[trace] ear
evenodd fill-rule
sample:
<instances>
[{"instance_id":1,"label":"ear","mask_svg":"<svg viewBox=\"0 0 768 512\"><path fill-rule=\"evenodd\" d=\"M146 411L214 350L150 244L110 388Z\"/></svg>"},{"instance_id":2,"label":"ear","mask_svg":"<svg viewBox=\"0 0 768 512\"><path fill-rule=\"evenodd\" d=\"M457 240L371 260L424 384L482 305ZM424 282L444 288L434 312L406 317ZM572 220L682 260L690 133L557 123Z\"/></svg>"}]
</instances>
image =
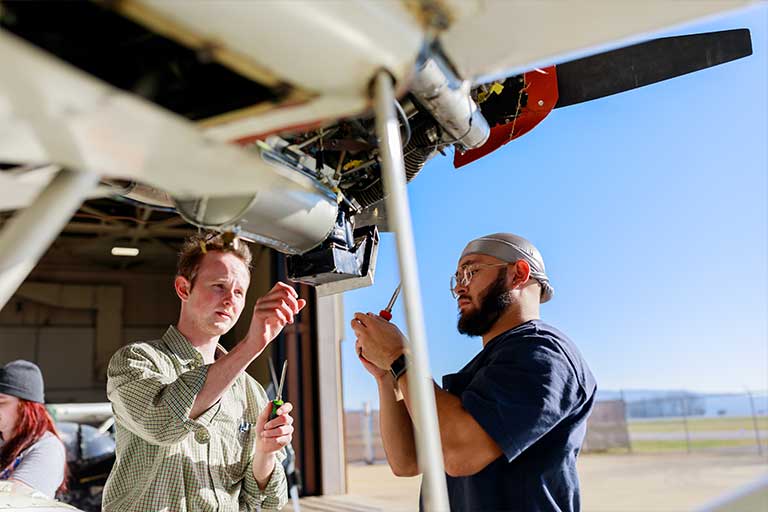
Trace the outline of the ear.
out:
<instances>
[{"instance_id":1,"label":"ear","mask_svg":"<svg viewBox=\"0 0 768 512\"><path fill-rule=\"evenodd\" d=\"M515 272L508 271L507 275L508 289L512 289L524 285L530 278L530 265L524 260L519 260L510 267Z\"/></svg>"},{"instance_id":2,"label":"ear","mask_svg":"<svg viewBox=\"0 0 768 512\"><path fill-rule=\"evenodd\" d=\"M181 276L176 276L174 283L174 288L177 295L182 302L186 302L189 298L191 291L191 283L185 277Z\"/></svg>"}]
</instances>

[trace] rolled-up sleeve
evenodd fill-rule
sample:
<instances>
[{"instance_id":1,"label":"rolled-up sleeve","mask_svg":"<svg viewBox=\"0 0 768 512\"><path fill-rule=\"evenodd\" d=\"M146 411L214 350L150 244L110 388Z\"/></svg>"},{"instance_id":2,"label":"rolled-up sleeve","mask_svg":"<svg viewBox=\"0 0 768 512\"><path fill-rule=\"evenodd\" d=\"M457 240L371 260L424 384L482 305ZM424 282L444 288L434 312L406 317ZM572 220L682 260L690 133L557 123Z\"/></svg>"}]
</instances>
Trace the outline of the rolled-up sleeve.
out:
<instances>
[{"instance_id":1,"label":"rolled-up sleeve","mask_svg":"<svg viewBox=\"0 0 768 512\"><path fill-rule=\"evenodd\" d=\"M240 504L250 511L263 510L278 510L283 508L287 504L288 496L287 481L282 463L282 461L285 457L284 451L282 450L276 453L274 470L264 490L260 489L253 474L252 464L248 465L244 479L240 496Z\"/></svg>"},{"instance_id":2,"label":"rolled-up sleeve","mask_svg":"<svg viewBox=\"0 0 768 512\"><path fill-rule=\"evenodd\" d=\"M209 426L218 406L213 406L195 420L189 417L196 397L203 387L207 376L208 366L203 365L175 376L162 371L162 365L157 354L145 344L133 344L125 347L114 354L108 368L107 396L112 404L115 416L127 429L151 444L168 445L177 443L190 433Z\"/></svg>"}]
</instances>

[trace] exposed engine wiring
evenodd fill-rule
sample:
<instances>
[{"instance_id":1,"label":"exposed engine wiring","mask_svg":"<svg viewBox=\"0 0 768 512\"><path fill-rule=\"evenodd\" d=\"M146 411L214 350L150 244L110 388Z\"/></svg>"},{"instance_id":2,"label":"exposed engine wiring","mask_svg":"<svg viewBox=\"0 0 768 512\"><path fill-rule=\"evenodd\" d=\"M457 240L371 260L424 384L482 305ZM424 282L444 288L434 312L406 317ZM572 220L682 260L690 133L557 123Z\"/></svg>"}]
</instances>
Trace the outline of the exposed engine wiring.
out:
<instances>
[{"instance_id":1,"label":"exposed engine wiring","mask_svg":"<svg viewBox=\"0 0 768 512\"><path fill-rule=\"evenodd\" d=\"M300 143L291 145L286 147L286 149L289 148L301 149L321 139L326 136L329 136L334 134L338 131L338 127L334 127L325 132L323 129L319 129L319 134L304 141Z\"/></svg>"},{"instance_id":2,"label":"exposed engine wiring","mask_svg":"<svg viewBox=\"0 0 768 512\"><path fill-rule=\"evenodd\" d=\"M334 179L335 181L339 182L342 175L342 170L344 162L346 158L347 151L342 149L337 166L335 170Z\"/></svg>"},{"instance_id":3,"label":"exposed engine wiring","mask_svg":"<svg viewBox=\"0 0 768 512\"><path fill-rule=\"evenodd\" d=\"M346 177L352 174L366 169L378 163L378 160L375 158L373 158L351 169L343 171L342 175Z\"/></svg>"},{"instance_id":4,"label":"exposed engine wiring","mask_svg":"<svg viewBox=\"0 0 768 512\"><path fill-rule=\"evenodd\" d=\"M402 106L398 101L394 101L394 105L398 114L401 118L405 132L405 139L402 145L403 147L407 146L411 139L412 134L409 120Z\"/></svg>"}]
</instances>

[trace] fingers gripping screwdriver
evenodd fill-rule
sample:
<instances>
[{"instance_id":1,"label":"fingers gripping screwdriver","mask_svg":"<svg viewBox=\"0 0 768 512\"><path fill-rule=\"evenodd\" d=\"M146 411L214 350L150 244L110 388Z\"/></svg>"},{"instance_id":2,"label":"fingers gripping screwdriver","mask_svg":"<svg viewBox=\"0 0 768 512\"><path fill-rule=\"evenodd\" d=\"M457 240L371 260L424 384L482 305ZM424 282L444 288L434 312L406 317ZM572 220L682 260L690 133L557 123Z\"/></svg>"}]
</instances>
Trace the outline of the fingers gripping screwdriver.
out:
<instances>
[{"instance_id":1,"label":"fingers gripping screwdriver","mask_svg":"<svg viewBox=\"0 0 768 512\"><path fill-rule=\"evenodd\" d=\"M380 311L379 316L383 318L388 321L390 321L392 317L391 311L398 297L401 290L402 283L400 283L395 290L390 300L385 309ZM403 397L402 393L399 388L395 388L395 397L397 401L402 401Z\"/></svg>"},{"instance_id":2,"label":"fingers gripping screwdriver","mask_svg":"<svg viewBox=\"0 0 768 512\"><path fill-rule=\"evenodd\" d=\"M282 392L286 371L287 363L287 359L283 365L280 379L278 387L276 391L275 399L272 402L272 409L268 421L273 419L277 417L277 411L284 403L282 399ZM274 381L274 374L273 379Z\"/></svg>"},{"instance_id":3,"label":"fingers gripping screwdriver","mask_svg":"<svg viewBox=\"0 0 768 512\"><path fill-rule=\"evenodd\" d=\"M379 312L379 316L386 320L386 321L390 321L392 317L391 311L398 297L401 290L401 284L398 284L386 307ZM360 347L357 352L358 356L362 356L362 348Z\"/></svg>"}]
</instances>

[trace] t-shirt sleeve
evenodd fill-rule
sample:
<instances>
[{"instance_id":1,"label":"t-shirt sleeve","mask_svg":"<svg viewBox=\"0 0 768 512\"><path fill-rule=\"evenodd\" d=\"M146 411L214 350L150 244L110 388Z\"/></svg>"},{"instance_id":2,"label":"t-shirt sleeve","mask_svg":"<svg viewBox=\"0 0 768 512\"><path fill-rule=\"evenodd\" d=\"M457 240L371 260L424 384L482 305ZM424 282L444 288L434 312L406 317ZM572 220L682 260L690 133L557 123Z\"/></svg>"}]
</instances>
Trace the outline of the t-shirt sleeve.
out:
<instances>
[{"instance_id":1,"label":"t-shirt sleeve","mask_svg":"<svg viewBox=\"0 0 768 512\"><path fill-rule=\"evenodd\" d=\"M488 364L479 370L461 394L462 405L501 448L507 459L511 461L548 432L569 414L579 402L579 388L574 371L563 353L553 343L542 343L536 338L519 340L510 348L502 348L489 360Z\"/></svg>"},{"instance_id":2,"label":"t-shirt sleeve","mask_svg":"<svg viewBox=\"0 0 768 512\"><path fill-rule=\"evenodd\" d=\"M52 436L45 436L28 450L20 463L14 471L11 478L27 485L52 498L63 481L66 456L64 447L61 441Z\"/></svg>"}]
</instances>

